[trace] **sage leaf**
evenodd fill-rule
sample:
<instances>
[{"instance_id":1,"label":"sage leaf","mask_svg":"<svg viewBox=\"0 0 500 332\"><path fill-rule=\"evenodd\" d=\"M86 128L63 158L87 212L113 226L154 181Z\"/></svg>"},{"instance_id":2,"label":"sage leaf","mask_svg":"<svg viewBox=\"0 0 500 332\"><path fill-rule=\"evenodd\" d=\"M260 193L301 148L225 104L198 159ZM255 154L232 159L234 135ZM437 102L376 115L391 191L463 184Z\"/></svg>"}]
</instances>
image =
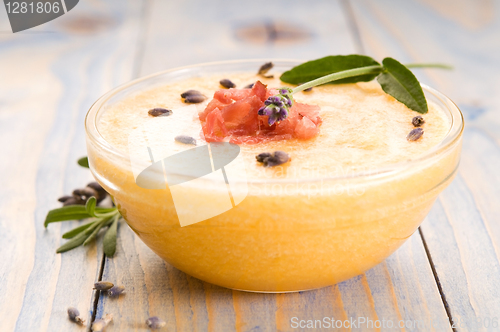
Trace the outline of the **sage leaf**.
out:
<instances>
[{"instance_id":1,"label":"sage leaf","mask_svg":"<svg viewBox=\"0 0 500 332\"><path fill-rule=\"evenodd\" d=\"M412 72L402 64L393 58L385 58L382 62L384 70L377 78L383 90L400 102L404 104L409 108L417 112L424 114L428 112L428 108L426 99L420 84Z\"/></svg>"},{"instance_id":2,"label":"sage leaf","mask_svg":"<svg viewBox=\"0 0 500 332\"><path fill-rule=\"evenodd\" d=\"M77 160L78 165L79 165L86 168L90 168L89 167L88 157L86 156L81 158Z\"/></svg>"},{"instance_id":3,"label":"sage leaf","mask_svg":"<svg viewBox=\"0 0 500 332\"><path fill-rule=\"evenodd\" d=\"M367 56L353 54L351 55L345 55L329 56L303 63L283 73L280 78L283 82L293 84L301 84L334 73L357 68L377 65L381 65L372 58ZM369 74L346 78L330 82L332 84L339 84L361 82L372 81L378 74L378 72Z\"/></svg>"},{"instance_id":4,"label":"sage leaf","mask_svg":"<svg viewBox=\"0 0 500 332\"><path fill-rule=\"evenodd\" d=\"M59 247L56 251L56 253L60 253L68 251L77 247L83 244L86 239L88 235L83 232L82 232L63 245Z\"/></svg>"},{"instance_id":5,"label":"sage leaf","mask_svg":"<svg viewBox=\"0 0 500 332\"><path fill-rule=\"evenodd\" d=\"M47 227L49 223L63 221L85 219L91 217L87 212L85 206L79 205L69 205L56 209L50 210L47 215L44 224L45 227Z\"/></svg>"},{"instance_id":6,"label":"sage leaf","mask_svg":"<svg viewBox=\"0 0 500 332\"><path fill-rule=\"evenodd\" d=\"M118 213L117 211L118 211L116 207L113 207L107 208L96 206L94 212L95 210L95 214L102 217L105 214L107 216Z\"/></svg>"},{"instance_id":7,"label":"sage leaf","mask_svg":"<svg viewBox=\"0 0 500 332\"><path fill-rule=\"evenodd\" d=\"M91 229L90 227L87 231L83 232L86 233L88 236L83 243L84 246L88 245L97 235L98 233L104 225L108 222L110 218L103 218L96 222L96 227Z\"/></svg>"},{"instance_id":8,"label":"sage leaf","mask_svg":"<svg viewBox=\"0 0 500 332\"><path fill-rule=\"evenodd\" d=\"M105 218L116 215L118 211L116 207L112 208L104 208L96 207L97 203L97 199L93 196L88 199L86 204L85 207L88 214L93 217L98 218Z\"/></svg>"},{"instance_id":9,"label":"sage leaf","mask_svg":"<svg viewBox=\"0 0 500 332\"><path fill-rule=\"evenodd\" d=\"M90 222L75 228L67 232L62 235L62 238L66 239L70 239L84 231L88 228L93 225L95 221L92 221Z\"/></svg>"},{"instance_id":10,"label":"sage leaf","mask_svg":"<svg viewBox=\"0 0 500 332\"><path fill-rule=\"evenodd\" d=\"M92 232L98 227L100 223L96 221L85 230L71 239L71 240L67 242L56 250L56 253L61 253L75 248L83 244Z\"/></svg>"},{"instance_id":11,"label":"sage leaf","mask_svg":"<svg viewBox=\"0 0 500 332\"><path fill-rule=\"evenodd\" d=\"M117 235L117 226L119 218L119 216L116 216L104 236L103 243L104 252L107 257L113 257L116 251Z\"/></svg>"},{"instance_id":12,"label":"sage leaf","mask_svg":"<svg viewBox=\"0 0 500 332\"><path fill-rule=\"evenodd\" d=\"M65 221L74 220L86 219L92 217L87 211L86 207L82 205L68 205L60 208L54 209L49 211L44 222L44 226L47 227L49 223ZM95 214L101 217L116 213L118 213L116 207L112 208L108 208L96 207L94 211Z\"/></svg>"},{"instance_id":13,"label":"sage leaf","mask_svg":"<svg viewBox=\"0 0 500 332\"><path fill-rule=\"evenodd\" d=\"M89 198L86 203L85 208L87 212L90 216L96 217L95 211L97 202L96 198L93 196Z\"/></svg>"}]
</instances>

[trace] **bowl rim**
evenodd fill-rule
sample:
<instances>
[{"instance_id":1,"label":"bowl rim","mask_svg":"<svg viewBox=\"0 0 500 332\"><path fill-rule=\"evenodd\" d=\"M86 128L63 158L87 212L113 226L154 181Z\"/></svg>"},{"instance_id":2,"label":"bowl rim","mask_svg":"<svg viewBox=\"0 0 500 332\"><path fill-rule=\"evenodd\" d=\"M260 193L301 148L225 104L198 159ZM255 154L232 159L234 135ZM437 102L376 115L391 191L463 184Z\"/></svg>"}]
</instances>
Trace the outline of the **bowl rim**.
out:
<instances>
[{"instance_id":1,"label":"bowl rim","mask_svg":"<svg viewBox=\"0 0 500 332\"><path fill-rule=\"evenodd\" d=\"M369 180L377 180L402 173L411 169L416 166L432 162L437 159L441 158L448 150L452 149L461 138L464 128L464 117L458 106L448 97L442 93L422 83L421 85L425 94L431 94L436 98L444 105L444 109L449 112L451 119L450 127L445 137L437 144L417 158L401 162L389 164L382 167L377 167L377 171L373 173L369 173L362 171L350 174L331 177L321 177L298 179L293 178L279 179L269 179L261 180L257 179L245 180L246 183L264 183L268 184L277 183L296 183L339 180L337 181L358 179ZM228 65L249 64L254 64L258 67L261 63L272 62L276 64L294 66L304 62L304 60L278 58L274 59L264 58L266 59L244 59L199 63L192 65L177 67L157 72L132 80L120 85L109 91L97 99L89 109L85 117L85 131L88 139L100 149L113 156L126 161L130 160L129 156L116 148L106 141L99 131L97 121L99 113L107 101L117 94L126 89L140 83L171 73L195 69L198 68Z\"/></svg>"}]
</instances>

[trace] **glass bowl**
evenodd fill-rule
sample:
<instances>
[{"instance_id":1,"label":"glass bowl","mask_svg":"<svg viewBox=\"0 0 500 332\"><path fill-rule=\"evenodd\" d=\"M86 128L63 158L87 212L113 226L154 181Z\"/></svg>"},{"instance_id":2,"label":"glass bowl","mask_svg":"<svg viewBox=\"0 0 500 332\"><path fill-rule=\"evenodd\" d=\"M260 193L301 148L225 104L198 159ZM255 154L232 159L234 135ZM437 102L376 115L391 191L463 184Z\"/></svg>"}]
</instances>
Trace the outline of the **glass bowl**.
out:
<instances>
[{"instance_id":1,"label":"glass bowl","mask_svg":"<svg viewBox=\"0 0 500 332\"><path fill-rule=\"evenodd\" d=\"M387 166L374 172L362 172L341 176L301 179L301 190L295 190L297 183L282 179L263 181L235 181L230 189L234 192L247 190L246 197L238 204L225 212L200 222L181 227L174 204L172 193L168 186L161 190L144 189L136 184L130 156L110 145L99 132L99 119L109 106L138 91L194 77L202 77L224 72L255 72L265 60L258 59L210 63L172 69L132 81L105 94L90 108L85 121L90 169L97 180L114 198L116 204L127 223L146 245L167 262L182 271L202 280L231 289L260 292L289 292L319 288L340 282L362 273L380 263L405 242L415 231L428 213L439 193L452 181L458 167L464 122L460 110L449 98L424 85L425 98L443 108L452 125L442 141L417 159ZM195 200L219 204L208 184L216 179L204 179L205 183L184 187L185 194ZM294 60L273 60L276 71L281 72L301 63ZM262 196L262 188L270 184L289 188L286 194L279 190ZM325 193L318 190L326 185L343 190Z\"/></svg>"}]
</instances>

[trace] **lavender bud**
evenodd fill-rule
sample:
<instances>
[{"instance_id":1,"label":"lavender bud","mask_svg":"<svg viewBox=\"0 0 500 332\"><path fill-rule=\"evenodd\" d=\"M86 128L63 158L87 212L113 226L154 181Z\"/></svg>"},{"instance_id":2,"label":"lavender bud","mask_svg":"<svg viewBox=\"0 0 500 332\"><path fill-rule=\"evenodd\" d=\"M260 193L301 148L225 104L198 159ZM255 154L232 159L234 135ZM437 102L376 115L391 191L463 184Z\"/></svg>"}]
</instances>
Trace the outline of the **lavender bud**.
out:
<instances>
[{"instance_id":1,"label":"lavender bud","mask_svg":"<svg viewBox=\"0 0 500 332\"><path fill-rule=\"evenodd\" d=\"M257 161L263 163L265 167L271 167L283 164L290 160L289 156L286 152L280 151L276 151L272 154L265 152L260 154L256 156Z\"/></svg>"},{"instance_id":2,"label":"lavender bud","mask_svg":"<svg viewBox=\"0 0 500 332\"><path fill-rule=\"evenodd\" d=\"M68 315L70 320L81 325L85 322L80 316L79 310L73 307L69 307L67 310Z\"/></svg>"},{"instance_id":3,"label":"lavender bud","mask_svg":"<svg viewBox=\"0 0 500 332\"><path fill-rule=\"evenodd\" d=\"M277 151L274 152L274 156L280 163L284 163L288 161L290 159L288 154L286 152L277 150L279 151Z\"/></svg>"},{"instance_id":4,"label":"lavender bud","mask_svg":"<svg viewBox=\"0 0 500 332\"><path fill-rule=\"evenodd\" d=\"M270 69L272 69L274 65L273 64L272 62L270 62L263 64L259 69L258 73L259 75L263 75L267 73Z\"/></svg>"},{"instance_id":5,"label":"lavender bud","mask_svg":"<svg viewBox=\"0 0 500 332\"><path fill-rule=\"evenodd\" d=\"M424 133L423 129L421 128L416 128L412 130L411 130L409 134L407 136L407 140L410 141L415 141L419 139Z\"/></svg>"},{"instance_id":6,"label":"lavender bud","mask_svg":"<svg viewBox=\"0 0 500 332\"><path fill-rule=\"evenodd\" d=\"M281 107L279 111L279 116L281 119L285 119L288 115L288 111L285 107Z\"/></svg>"},{"instance_id":7,"label":"lavender bud","mask_svg":"<svg viewBox=\"0 0 500 332\"><path fill-rule=\"evenodd\" d=\"M81 189L77 189L72 192L74 193L72 193L75 198L79 198L84 201L86 201L91 197L93 196L97 198L99 195L97 191L89 187L88 187Z\"/></svg>"},{"instance_id":8,"label":"lavender bud","mask_svg":"<svg viewBox=\"0 0 500 332\"><path fill-rule=\"evenodd\" d=\"M248 84L248 85L243 88L245 89L252 89L255 83L252 83Z\"/></svg>"},{"instance_id":9,"label":"lavender bud","mask_svg":"<svg viewBox=\"0 0 500 332\"><path fill-rule=\"evenodd\" d=\"M231 81L228 79L223 79L219 81L220 85L228 89L237 87L236 86L236 84L235 84Z\"/></svg>"},{"instance_id":10,"label":"lavender bud","mask_svg":"<svg viewBox=\"0 0 500 332\"><path fill-rule=\"evenodd\" d=\"M163 116L169 116L173 113L171 110L163 108L152 108L154 109L150 109L148 112L149 115L154 117Z\"/></svg>"},{"instance_id":11,"label":"lavender bud","mask_svg":"<svg viewBox=\"0 0 500 332\"><path fill-rule=\"evenodd\" d=\"M94 289L95 289L99 291L105 291L111 289L114 285L113 283L106 281L98 281L100 282L94 283Z\"/></svg>"},{"instance_id":12,"label":"lavender bud","mask_svg":"<svg viewBox=\"0 0 500 332\"><path fill-rule=\"evenodd\" d=\"M189 96L198 95L202 95L202 93L197 90L188 90L186 91L181 94L181 98L187 98Z\"/></svg>"},{"instance_id":13,"label":"lavender bud","mask_svg":"<svg viewBox=\"0 0 500 332\"><path fill-rule=\"evenodd\" d=\"M67 310L69 318L72 320L75 320L76 317L80 315L79 310L73 307L69 307Z\"/></svg>"},{"instance_id":14,"label":"lavender bud","mask_svg":"<svg viewBox=\"0 0 500 332\"><path fill-rule=\"evenodd\" d=\"M413 123L414 127L418 127L422 126L425 122L425 121L422 116L418 115L420 116L415 116L412 120L412 125Z\"/></svg>"},{"instance_id":15,"label":"lavender bud","mask_svg":"<svg viewBox=\"0 0 500 332\"><path fill-rule=\"evenodd\" d=\"M184 135L180 135L178 136L174 137L175 141L185 144L197 145L196 141L197 140L192 137Z\"/></svg>"},{"instance_id":16,"label":"lavender bud","mask_svg":"<svg viewBox=\"0 0 500 332\"><path fill-rule=\"evenodd\" d=\"M278 121L278 114L275 112L273 112L269 115L268 120L268 125L271 126Z\"/></svg>"},{"instance_id":17,"label":"lavender bud","mask_svg":"<svg viewBox=\"0 0 500 332\"><path fill-rule=\"evenodd\" d=\"M189 95L191 96L187 96L184 101L186 103L199 103L203 102L206 98L205 96L201 95Z\"/></svg>"},{"instance_id":18,"label":"lavender bud","mask_svg":"<svg viewBox=\"0 0 500 332\"><path fill-rule=\"evenodd\" d=\"M261 153L256 156L256 160L261 163L264 162L265 159L271 157L272 155L271 153L263 152L265 153Z\"/></svg>"},{"instance_id":19,"label":"lavender bud","mask_svg":"<svg viewBox=\"0 0 500 332\"><path fill-rule=\"evenodd\" d=\"M159 329L165 326L166 324L166 322L156 316L152 316L154 317L151 317L146 320L146 324L149 328L154 329Z\"/></svg>"},{"instance_id":20,"label":"lavender bud","mask_svg":"<svg viewBox=\"0 0 500 332\"><path fill-rule=\"evenodd\" d=\"M116 297L123 293L125 289L125 287L123 286L114 286L108 290L108 296L112 297Z\"/></svg>"},{"instance_id":21,"label":"lavender bud","mask_svg":"<svg viewBox=\"0 0 500 332\"><path fill-rule=\"evenodd\" d=\"M266 159L263 164L264 164L265 167L272 167L277 166L281 164L277 158L274 157L270 157Z\"/></svg>"},{"instance_id":22,"label":"lavender bud","mask_svg":"<svg viewBox=\"0 0 500 332\"><path fill-rule=\"evenodd\" d=\"M63 206L74 205L85 205L85 201L82 200L78 197L72 197L68 199L63 203Z\"/></svg>"},{"instance_id":23,"label":"lavender bud","mask_svg":"<svg viewBox=\"0 0 500 332\"><path fill-rule=\"evenodd\" d=\"M63 203L67 201L69 199L73 197L71 196L66 196L68 195L64 196L63 196L58 199L59 202Z\"/></svg>"}]
</instances>

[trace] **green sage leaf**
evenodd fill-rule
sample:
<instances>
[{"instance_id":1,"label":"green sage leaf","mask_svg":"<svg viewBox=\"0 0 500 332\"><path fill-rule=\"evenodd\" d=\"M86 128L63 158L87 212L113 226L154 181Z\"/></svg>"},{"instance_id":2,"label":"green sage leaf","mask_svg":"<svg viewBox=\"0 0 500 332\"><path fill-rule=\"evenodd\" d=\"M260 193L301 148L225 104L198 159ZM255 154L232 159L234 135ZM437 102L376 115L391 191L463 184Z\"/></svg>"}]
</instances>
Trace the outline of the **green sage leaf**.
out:
<instances>
[{"instance_id":1,"label":"green sage leaf","mask_svg":"<svg viewBox=\"0 0 500 332\"><path fill-rule=\"evenodd\" d=\"M86 207L82 205L68 205L60 208L54 209L49 211L44 222L44 226L47 227L49 223L65 221L74 220L86 219L92 217L87 211ZM95 214L101 217L117 213L117 208L108 208L96 207L94 211Z\"/></svg>"},{"instance_id":2,"label":"green sage leaf","mask_svg":"<svg viewBox=\"0 0 500 332\"><path fill-rule=\"evenodd\" d=\"M79 159L78 159L77 163L81 166L86 168L90 168L89 167L88 157L86 156L84 157L83 157Z\"/></svg>"},{"instance_id":3,"label":"green sage leaf","mask_svg":"<svg viewBox=\"0 0 500 332\"><path fill-rule=\"evenodd\" d=\"M96 217L95 212L97 201L95 197L93 196L87 200L85 207L88 214L94 217Z\"/></svg>"},{"instance_id":4,"label":"green sage leaf","mask_svg":"<svg viewBox=\"0 0 500 332\"><path fill-rule=\"evenodd\" d=\"M88 199L85 207L88 214L92 216L92 217L101 218L105 218L113 216L119 213L116 207L112 208L102 208L96 207L97 202L96 198L93 196Z\"/></svg>"},{"instance_id":5,"label":"green sage leaf","mask_svg":"<svg viewBox=\"0 0 500 332\"><path fill-rule=\"evenodd\" d=\"M381 65L372 58L367 56L354 54L352 55L345 55L329 56L303 63L283 73L280 77L281 81L292 84L301 84L334 73L357 68L377 65ZM330 82L332 84L339 84L361 82L372 81L379 73L373 73L352 77L346 78Z\"/></svg>"},{"instance_id":6,"label":"green sage leaf","mask_svg":"<svg viewBox=\"0 0 500 332\"><path fill-rule=\"evenodd\" d=\"M108 222L110 218L109 217L100 220L96 222L96 227L91 230L91 232L88 228L88 230L84 232L89 235L88 236L83 243L84 246L88 245L97 235L98 233L104 225Z\"/></svg>"},{"instance_id":7,"label":"green sage leaf","mask_svg":"<svg viewBox=\"0 0 500 332\"><path fill-rule=\"evenodd\" d=\"M62 238L66 239L70 239L84 231L95 223L95 221L92 221L90 222L75 228L67 232L62 235Z\"/></svg>"},{"instance_id":8,"label":"green sage leaf","mask_svg":"<svg viewBox=\"0 0 500 332\"><path fill-rule=\"evenodd\" d=\"M60 253L68 251L77 247L83 244L88 235L83 232L79 234L63 245L59 247L56 251L56 253Z\"/></svg>"},{"instance_id":9,"label":"green sage leaf","mask_svg":"<svg viewBox=\"0 0 500 332\"><path fill-rule=\"evenodd\" d=\"M424 114L428 112L428 108L426 99L420 84L412 72L402 64L393 58L385 58L382 62L385 70L379 75L377 79L384 91L409 108L417 112Z\"/></svg>"},{"instance_id":10,"label":"green sage leaf","mask_svg":"<svg viewBox=\"0 0 500 332\"><path fill-rule=\"evenodd\" d=\"M96 221L85 230L71 239L71 240L67 242L56 250L56 253L60 253L71 250L83 244L89 236L100 224L100 222Z\"/></svg>"},{"instance_id":11,"label":"green sage leaf","mask_svg":"<svg viewBox=\"0 0 500 332\"><path fill-rule=\"evenodd\" d=\"M116 216L104 236L103 243L104 252L107 257L113 257L116 251L117 237L117 226L119 218L119 216Z\"/></svg>"},{"instance_id":12,"label":"green sage leaf","mask_svg":"<svg viewBox=\"0 0 500 332\"><path fill-rule=\"evenodd\" d=\"M87 212L85 206L79 205L70 205L55 209L49 211L44 222L44 226L47 227L49 223L62 221L75 220L85 219L91 217Z\"/></svg>"}]
</instances>

